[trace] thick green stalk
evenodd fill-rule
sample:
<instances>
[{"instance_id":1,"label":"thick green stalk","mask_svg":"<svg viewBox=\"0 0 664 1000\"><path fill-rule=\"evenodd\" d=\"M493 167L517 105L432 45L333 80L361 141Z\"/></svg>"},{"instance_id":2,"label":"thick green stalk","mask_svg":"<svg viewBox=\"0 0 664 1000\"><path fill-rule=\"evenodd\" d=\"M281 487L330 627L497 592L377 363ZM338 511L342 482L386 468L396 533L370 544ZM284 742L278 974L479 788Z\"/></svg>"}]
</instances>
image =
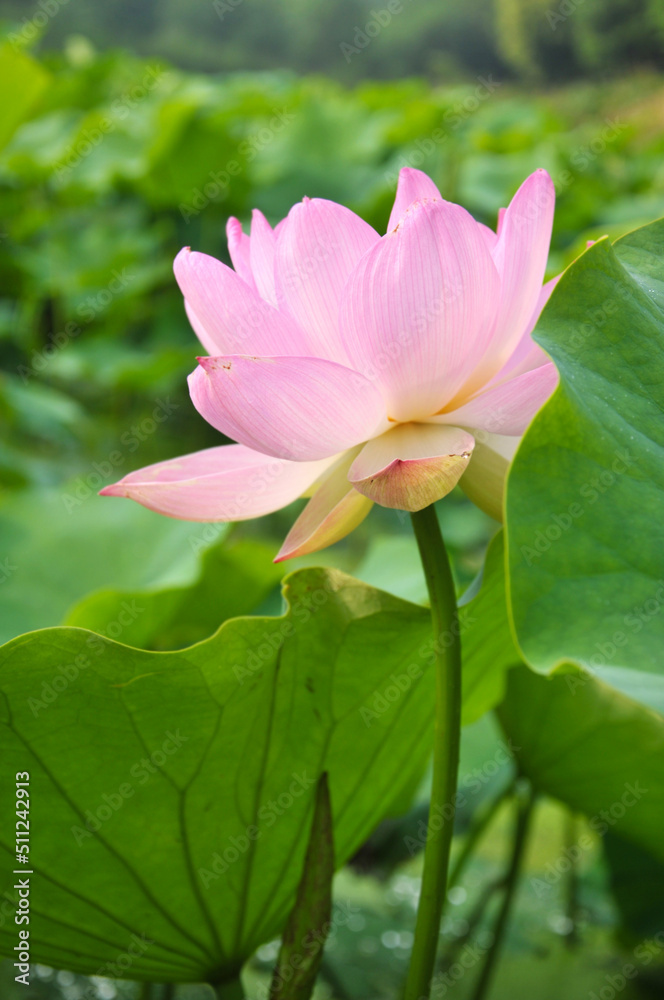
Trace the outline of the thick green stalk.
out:
<instances>
[{"instance_id":1,"label":"thick green stalk","mask_svg":"<svg viewBox=\"0 0 664 1000\"><path fill-rule=\"evenodd\" d=\"M461 710L461 652L455 588L448 557L434 507L430 506L411 515L429 592L434 636L436 683L436 701L432 787L421 890L411 961L405 991L405 1000L419 1000L429 996L438 945L441 914L446 893L450 851L453 833L459 753Z\"/></svg>"}]
</instances>

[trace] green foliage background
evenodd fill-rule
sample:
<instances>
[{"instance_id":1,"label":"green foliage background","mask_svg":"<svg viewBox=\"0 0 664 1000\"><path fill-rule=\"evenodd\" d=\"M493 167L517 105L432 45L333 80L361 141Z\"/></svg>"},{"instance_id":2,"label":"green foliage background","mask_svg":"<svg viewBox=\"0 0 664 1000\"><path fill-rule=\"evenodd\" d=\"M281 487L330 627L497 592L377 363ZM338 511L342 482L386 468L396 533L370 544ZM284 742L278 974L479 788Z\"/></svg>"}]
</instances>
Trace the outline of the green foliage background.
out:
<instances>
[{"instance_id":1,"label":"green foliage background","mask_svg":"<svg viewBox=\"0 0 664 1000\"><path fill-rule=\"evenodd\" d=\"M304 194L344 201L381 230L387 221L399 166L419 166L432 175L447 198L461 202L490 226L526 174L543 165L555 180L558 198L549 273L556 274L580 253L588 239L619 235L664 214L662 12L654 0L626 8L623 0L558 4L532 0L417 3L348 61L339 48L365 26L376 5L345 0L321 12L314 0L245 0L222 17L206 2L61 5L42 44L24 35L34 11L4 0L0 9L13 40L0 51L0 80L17 95L0 117L0 481L0 626L3 642L24 631L67 622L149 650L179 648L209 637L224 618L249 612L274 615L282 608L271 559L294 511L232 529L169 522L126 502L97 498L100 486L148 463L221 442L189 404L185 381L198 351L169 265L183 244L226 258L224 223L230 214L245 220L256 205L275 223ZM539 808L519 907L499 985L506 995L557 997L598 989L664 921L651 893L660 869L648 853L616 837L606 855L595 832L580 864L582 950L566 947L567 884L560 878L543 894L536 889L570 842L567 809L547 798ZM418 861L398 850L422 817L423 800L366 844L355 870L341 873L336 894L357 901L362 921L340 930L323 969L336 997L391 996L405 965ZM406 521L380 509L349 540L307 562L341 566L373 585L420 604L426 595ZM579 768L578 788L570 800L542 766L546 790L582 810L590 790L609 788L625 759L605 754L601 690L586 687L560 746L574 763L577 734L588 717L600 719L590 752L596 771ZM455 494L440 505L440 516L461 586L478 572L495 525ZM465 729L462 777L492 758L503 736L490 716ZM501 720L525 746L541 732L522 723L546 681L514 672L510 687L513 708L522 698L523 712ZM471 888L500 871L510 829L504 811L471 867ZM509 667L516 662L501 601L489 590L481 616ZM623 720L636 755L663 739L654 715L641 707ZM35 998L75 996L87 983L42 970L31 989ZM447 942L459 940L472 916L469 899L460 901L444 927ZM487 637L472 631L467 640L471 670L481 671ZM502 673L487 697L478 694L467 721L476 720L501 694ZM250 974L260 983L275 956L266 948L254 960ZM657 957L621 995L633 998L648 985ZM496 793L507 778L504 770L481 787L479 798ZM142 609L129 625L118 626L123 607ZM638 869L640 881L624 892L625 873ZM545 722L556 738L561 730L555 714ZM115 985L121 996L136 996L132 986ZM471 797L460 831L479 802ZM12 997L7 966L1 986Z\"/></svg>"},{"instance_id":2,"label":"green foliage background","mask_svg":"<svg viewBox=\"0 0 664 1000\"><path fill-rule=\"evenodd\" d=\"M102 47L121 45L145 55L162 57L190 70L221 71L271 69L287 66L299 74L317 72L351 83L367 77L393 79L414 74L455 80L464 75L493 72L517 78L525 76L553 81L586 76L606 77L608 71L642 68L663 68L664 15L658 0L452 0L403 0L396 10L396 21L377 43L362 47L362 34L374 16L387 8L387 2L364 0L336 0L331 4L313 0L186 0L112 0L103 4L96 0L53 0L57 14L48 27L48 45L59 46L72 34L81 33ZM20 0L1 0L0 15L22 27L32 13ZM363 51L344 57L341 44L357 44Z\"/></svg>"},{"instance_id":3,"label":"green foliage background","mask_svg":"<svg viewBox=\"0 0 664 1000\"><path fill-rule=\"evenodd\" d=\"M163 63L112 53L98 55L80 38L37 68L24 50L5 49L7 73L31 73L39 90L0 154L0 347L6 373L0 385L4 432L0 455L0 477L9 486L59 482L66 475L90 474L114 452L117 472L219 441L188 404L184 376L192 368L196 350L169 264L183 244L226 258L224 223L231 214L246 220L252 206L259 206L274 223L303 195L328 197L348 204L381 230L385 225L399 167L407 163L428 170L448 198L459 201L490 225L528 171L544 165L557 183L558 203L550 267L554 274L579 251L585 238L619 234L664 212L664 178L661 165L662 86L655 75L628 77L607 88L591 82L532 97L497 77L483 77L484 83L432 86L418 79L390 83L364 82L349 91L322 76L299 79L288 73L190 76ZM141 430L141 423L165 404L169 415L156 435Z\"/></svg>"}]
</instances>

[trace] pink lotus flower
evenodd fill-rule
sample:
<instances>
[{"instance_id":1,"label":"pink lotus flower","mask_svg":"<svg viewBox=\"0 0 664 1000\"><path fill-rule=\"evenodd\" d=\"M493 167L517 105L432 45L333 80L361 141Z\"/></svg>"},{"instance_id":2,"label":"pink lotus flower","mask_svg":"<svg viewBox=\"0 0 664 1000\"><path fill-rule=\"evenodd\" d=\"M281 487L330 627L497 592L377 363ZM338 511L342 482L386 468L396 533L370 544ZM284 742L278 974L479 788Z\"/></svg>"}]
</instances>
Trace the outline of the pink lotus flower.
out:
<instances>
[{"instance_id":1,"label":"pink lotus flower","mask_svg":"<svg viewBox=\"0 0 664 1000\"><path fill-rule=\"evenodd\" d=\"M501 210L497 233L474 220L462 207L445 201L425 173L403 168L385 237L348 209L324 199L303 199L273 230L260 212L254 210L250 236L231 218L226 231L234 270L208 255L183 249L173 265L191 324L207 353L188 380L193 404L210 424L239 443L212 448L139 470L101 491L105 495L127 496L160 513L189 520L230 521L257 517L274 511L302 496L311 497L276 558L283 559L320 549L342 538L363 520L373 503L414 512L445 496L458 483L477 504L500 519L504 476L522 433L557 384L556 368L529 336L556 280L543 286L553 218L554 190L549 174L540 169L525 181L506 210Z\"/></svg>"}]
</instances>

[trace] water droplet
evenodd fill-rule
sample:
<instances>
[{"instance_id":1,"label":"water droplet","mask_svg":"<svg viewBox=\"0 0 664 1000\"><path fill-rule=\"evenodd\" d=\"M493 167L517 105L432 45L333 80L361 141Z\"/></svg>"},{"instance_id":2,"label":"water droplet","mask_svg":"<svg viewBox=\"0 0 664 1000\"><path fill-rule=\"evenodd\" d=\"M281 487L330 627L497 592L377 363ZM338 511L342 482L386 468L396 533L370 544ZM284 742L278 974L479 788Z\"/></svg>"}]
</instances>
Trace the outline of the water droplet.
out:
<instances>
[{"instance_id":1,"label":"water droplet","mask_svg":"<svg viewBox=\"0 0 664 1000\"><path fill-rule=\"evenodd\" d=\"M398 931L392 930L387 930L381 936L381 942L383 946L389 949L393 949L399 946L400 942L400 935Z\"/></svg>"},{"instance_id":2,"label":"water droplet","mask_svg":"<svg viewBox=\"0 0 664 1000\"><path fill-rule=\"evenodd\" d=\"M569 935L574 928L574 922L567 916L563 914L553 914L549 916L548 923L551 929L557 934L564 936Z\"/></svg>"}]
</instances>

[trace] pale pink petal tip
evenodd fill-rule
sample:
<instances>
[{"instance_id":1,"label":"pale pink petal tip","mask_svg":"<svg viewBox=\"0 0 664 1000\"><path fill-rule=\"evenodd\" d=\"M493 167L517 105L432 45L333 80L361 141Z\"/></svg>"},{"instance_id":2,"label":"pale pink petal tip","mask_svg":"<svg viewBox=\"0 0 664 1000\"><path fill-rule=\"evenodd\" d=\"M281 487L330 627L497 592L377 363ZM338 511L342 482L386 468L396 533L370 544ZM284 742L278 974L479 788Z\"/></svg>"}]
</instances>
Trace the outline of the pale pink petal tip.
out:
<instances>
[{"instance_id":1,"label":"pale pink petal tip","mask_svg":"<svg viewBox=\"0 0 664 1000\"><path fill-rule=\"evenodd\" d=\"M240 220L235 217L229 217L226 226L226 235L229 240L241 238L243 234L242 224L241 224Z\"/></svg>"},{"instance_id":2,"label":"pale pink petal tip","mask_svg":"<svg viewBox=\"0 0 664 1000\"><path fill-rule=\"evenodd\" d=\"M232 253L237 272L212 256L199 252L180 251L174 262L175 277L185 298L189 303L207 336L206 342L217 344L216 354L286 355L291 354L310 354L306 335L286 312L278 310L262 298L255 286L248 258L247 245L249 238L244 235L242 243L242 253Z\"/></svg>"},{"instance_id":3,"label":"pale pink petal tip","mask_svg":"<svg viewBox=\"0 0 664 1000\"><path fill-rule=\"evenodd\" d=\"M352 532L365 518L373 505L371 500L354 489L348 480L348 471L356 456L362 449L358 447L344 454L321 478L320 482L314 485L313 495L293 526L274 561L276 563L314 552L332 545Z\"/></svg>"},{"instance_id":4,"label":"pale pink petal tip","mask_svg":"<svg viewBox=\"0 0 664 1000\"><path fill-rule=\"evenodd\" d=\"M436 200L443 200L437 187L428 175L415 168L405 167L400 169L395 200L388 224L387 233L393 231L409 207L416 202Z\"/></svg>"},{"instance_id":5,"label":"pale pink petal tip","mask_svg":"<svg viewBox=\"0 0 664 1000\"><path fill-rule=\"evenodd\" d=\"M255 452L240 445L223 445L152 465L129 474L117 483L103 488L102 494L129 498L158 513L190 521L238 521L262 516L284 507L308 491L330 464L329 460L314 462L289 462Z\"/></svg>"}]
</instances>

